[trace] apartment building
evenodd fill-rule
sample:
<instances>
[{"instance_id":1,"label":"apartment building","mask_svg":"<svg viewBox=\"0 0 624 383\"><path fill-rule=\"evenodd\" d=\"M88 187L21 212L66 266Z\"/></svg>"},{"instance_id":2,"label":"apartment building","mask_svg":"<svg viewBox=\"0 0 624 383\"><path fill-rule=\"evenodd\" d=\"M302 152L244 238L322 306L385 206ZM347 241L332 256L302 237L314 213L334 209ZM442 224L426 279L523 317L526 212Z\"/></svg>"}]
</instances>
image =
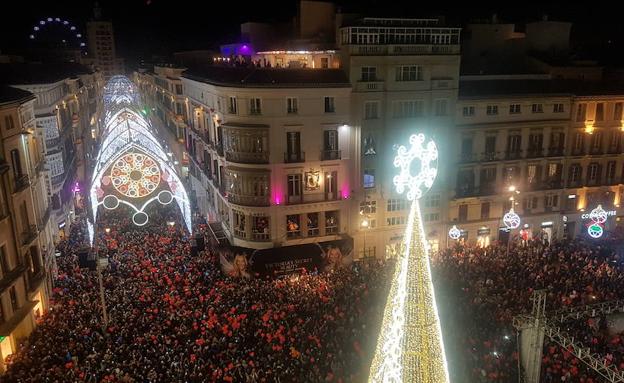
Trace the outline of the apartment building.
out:
<instances>
[{"instance_id":1,"label":"apartment building","mask_svg":"<svg viewBox=\"0 0 624 383\"><path fill-rule=\"evenodd\" d=\"M449 196L446 186L449 167L443 156L450 150L449 143L454 124L454 113L459 83L460 45L460 29L446 26L438 19L406 19L362 18L343 24L339 29L340 62L352 86L350 121L357 136L356 156L361 159L356 164L357 181L354 186L354 205L351 212L357 253L358 257L391 256L402 241L409 208L405 196L396 194L392 179L396 172L393 161L398 145L406 144L410 135L421 131L436 141L440 152L439 175L432 190L420 201L430 246L435 250L445 243L446 234L440 229Z\"/></svg>"},{"instance_id":2,"label":"apartment building","mask_svg":"<svg viewBox=\"0 0 624 383\"><path fill-rule=\"evenodd\" d=\"M124 60L116 56L114 34L112 22L108 21L95 20L87 23L87 37L89 53L89 57L102 73L106 81L113 75L124 73Z\"/></svg>"},{"instance_id":3,"label":"apartment building","mask_svg":"<svg viewBox=\"0 0 624 383\"><path fill-rule=\"evenodd\" d=\"M36 97L30 92L7 86L0 86L0 372L5 371L4 359L17 350L20 342L30 334L36 325L35 320L48 308L51 285L50 273L54 266L53 261L54 243L49 201L45 184L44 167L45 158L36 136L36 121L34 112Z\"/></svg>"},{"instance_id":4,"label":"apartment building","mask_svg":"<svg viewBox=\"0 0 624 383\"><path fill-rule=\"evenodd\" d=\"M589 212L600 204L610 212L606 230L612 230L619 222L624 165L621 159L622 144L624 94L603 85L590 87L580 81L534 80L521 79L462 81L456 112L457 129L452 145L455 182L453 195L450 202L445 230L456 224L466 240L486 245L496 239L506 240L509 234L502 222L502 216L513 206L522 219L521 227L511 234L516 235L523 229L528 237L540 235L549 239L584 235Z\"/></svg>"},{"instance_id":5,"label":"apartment building","mask_svg":"<svg viewBox=\"0 0 624 383\"><path fill-rule=\"evenodd\" d=\"M63 237L75 212L75 205L82 206L84 202L75 193L75 188L83 188L90 177L90 169L95 158L92 154L98 132L98 117L101 110L101 103L98 99L103 85L101 74L79 64L68 63L48 64L8 64L0 65L0 75L2 82L33 93L36 98L34 108L38 146L45 156L44 174L46 178L47 192L51 200L55 234Z\"/></svg>"},{"instance_id":6,"label":"apartment building","mask_svg":"<svg viewBox=\"0 0 624 383\"><path fill-rule=\"evenodd\" d=\"M274 69L223 67L214 66L195 70L188 70L181 76L184 92L183 119L188 127L185 140L189 161L190 188L196 205L201 212L212 220L220 221L232 245L253 249L259 249L335 240L350 231L348 215L353 178L355 142L352 129L349 125L350 85L342 70L326 69L312 72L302 69ZM144 95L157 92L148 80L139 80Z\"/></svg>"}]
</instances>

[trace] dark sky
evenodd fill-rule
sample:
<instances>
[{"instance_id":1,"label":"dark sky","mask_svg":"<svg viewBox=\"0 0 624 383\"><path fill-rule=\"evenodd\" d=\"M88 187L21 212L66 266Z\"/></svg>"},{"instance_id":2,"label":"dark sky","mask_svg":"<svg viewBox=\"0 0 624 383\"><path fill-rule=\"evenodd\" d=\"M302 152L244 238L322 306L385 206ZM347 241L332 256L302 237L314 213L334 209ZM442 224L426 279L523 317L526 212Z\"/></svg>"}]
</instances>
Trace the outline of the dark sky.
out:
<instances>
[{"instance_id":1,"label":"dark sky","mask_svg":"<svg viewBox=\"0 0 624 383\"><path fill-rule=\"evenodd\" d=\"M297 0L262 0L248 1L226 0L199 1L183 0L100 0L104 18L114 21L118 53L127 57L148 57L152 54L166 54L177 50L210 48L224 42L233 41L238 36L239 24L246 21L286 21L296 14ZM548 13L551 19L574 21L573 38L594 54L617 60L621 57L624 45L624 25L611 2L602 0L580 3L569 1L524 1L520 2L498 1L462 1L463 6L453 2L396 1L388 0L335 0L346 11L355 11L374 16L421 17L431 15L446 15L451 23L461 24L475 18L486 18L496 12L503 21L519 22L538 19L543 13ZM0 25L0 50L9 53L19 53L25 45L29 43L28 36L32 27L41 17L61 17L75 22L78 28L85 32L84 23L92 17L93 0L72 1L31 1L19 0L11 4L13 9L9 18L5 17Z\"/></svg>"}]
</instances>

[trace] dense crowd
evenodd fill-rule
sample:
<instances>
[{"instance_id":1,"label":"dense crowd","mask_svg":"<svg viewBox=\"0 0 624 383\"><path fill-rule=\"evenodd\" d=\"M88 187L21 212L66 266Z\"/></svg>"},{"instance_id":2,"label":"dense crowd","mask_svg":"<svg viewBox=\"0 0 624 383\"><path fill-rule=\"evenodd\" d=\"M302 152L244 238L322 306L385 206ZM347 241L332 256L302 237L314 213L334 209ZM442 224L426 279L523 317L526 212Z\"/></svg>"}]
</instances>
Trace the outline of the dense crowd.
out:
<instances>
[{"instance_id":1,"label":"dense crowd","mask_svg":"<svg viewBox=\"0 0 624 383\"><path fill-rule=\"evenodd\" d=\"M356 382L365 379L378 332L381 312L391 269L391 264L369 266L361 265L322 274L313 273L277 280L244 280L228 278L221 273L216 255L209 248L195 256L191 255L189 239L179 223L168 227L163 223L172 219L167 213L149 212L153 223L139 229L129 222L129 214L116 211L108 214L97 228L96 248L101 256L106 255L109 261L102 274L109 323L103 327L97 272L79 266L77 253L85 244L85 222L81 220L72 225L70 238L60 244L59 271L50 308L36 329L13 358L2 382Z\"/></svg>"},{"instance_id":2,"label":"dense crowd","mask_svg":"<svg viewBox=\"0 0 624 383\"><path fill-rule=\"evenodd\" d=\"M624 274L620 257L611 248L595 242L569 241L547 244L537 241L514 244L508 255L506 246L496 244L483 248L464 246L439 253L433 260L439 298L448 310L442 321L447 337L447 346L455 382L518 382L518 360L517 333L511 324L514 315L531 311L531 296L534 290L547 289L547 312L563 308L618 299L624 290ZM543 350L541 382L597 382L595 374L584 367L568 350L547 341ZM607 335L605 326L595 322L600 318L563 323L562 329L597 352L609 354L615 365L621 365L623 345L619 335ZM450 322L462 323L459 327Z\"/></svg>"}]
</instances>

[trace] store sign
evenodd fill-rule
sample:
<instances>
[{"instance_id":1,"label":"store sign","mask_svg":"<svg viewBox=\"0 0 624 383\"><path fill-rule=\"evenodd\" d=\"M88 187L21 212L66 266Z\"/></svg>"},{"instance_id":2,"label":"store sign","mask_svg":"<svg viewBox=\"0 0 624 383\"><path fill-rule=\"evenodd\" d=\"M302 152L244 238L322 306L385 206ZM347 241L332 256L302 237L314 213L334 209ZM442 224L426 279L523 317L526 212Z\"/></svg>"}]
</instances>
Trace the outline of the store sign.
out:
<instances>
[{"instance_id":1,"label":"store sign","mask_svg":"<svg viewBox=\"0 0 624 383\"><path fill-rule=\"evenodd\" d=\"M553 221L546 221L541 223L541 227L545 228L550 227L554 226L553 225Z\"/></svg>"},{"instance_id":2,"label":"store sign","mask_svg":"<svg viewBox=\"0 0 624 383\"><path fill-rule=\"evenodd\" d=\"M609 211L606 211L607 216L615 216L617 215L617 211L613 210ZM590 216L591 213L584 213L586 214L582 214L581 217L583 219L588 219L592 218Z\"/></svg>"},{"instance_id":3,"label":"store sign","mask_svg":"<svg viewBox=\"0 0 624 383\"><path fill-rule=\"evenodd\" d=\"M479 229L478 229L477 233L479 236L484 235L489 235L490 233L490 229L488 228L481 228Z\"/></svg>"}]
</instances>

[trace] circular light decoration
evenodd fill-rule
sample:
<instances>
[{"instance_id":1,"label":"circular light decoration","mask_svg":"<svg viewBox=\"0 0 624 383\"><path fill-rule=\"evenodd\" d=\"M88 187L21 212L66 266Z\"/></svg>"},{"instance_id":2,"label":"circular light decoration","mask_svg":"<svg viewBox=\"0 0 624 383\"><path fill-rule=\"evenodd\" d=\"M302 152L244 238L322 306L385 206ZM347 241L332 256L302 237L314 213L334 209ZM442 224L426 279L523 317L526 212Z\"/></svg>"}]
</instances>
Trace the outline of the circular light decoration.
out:
<instances>
[{"instance_id":1,"label":"circular light decoration","mask_svg":"<svg viewBox=\"0 0 624 383\"><path fill-rule=\"evenodd\" d=\"M601 224L607 221L608 216L607 212L601 207L600 203L597 207L590 212L589 217L592 221Z\"/></svg>"},{"instance_id":2,"label":"circular light decoration","mask_svg":"<svg viewBox=\"0 0 624 383\"><path fill-rule=\"evenodd\" d=\"M144 226L149 221L149 217L145 212L139 211L135 213L134 213L132 217L132 219L133 223L137 226Z\"/></svg>"},{"instance_id":3,"label":"circular light decoration","mask_svg":"<svg viewBox=\"0 0 624 383\"><path fill-rule=\"evenodd\" d=\"M521 220L518 214L514 212L514 208L511 208L503 217L503 222L507 228L511 229L515 229L519 227L520 225Z\"/></svg>"},{"instance_id":4,"label":"circular light decoration","mask_svg":"<svg viewBox=\"0 0 624 383\"><path fill-rule=\"evenodd\" d=\"M148 195L155 191L160 182L161 176L159 166L153 159L146 155L139 153L128 153L120 158L113 164L110 175L112 183L116 190L123 195L132 198L140 198Z\"/></svg>"},{"instance_id":5,"label":"circular light decoration","mask_svg":"<svg viewBox=\"0 0 624 383\"><path fill-rule=\"evenodd\" d=\"M105 208L109 210L113 210L117 208L119 205L119 200L116 196L112 195L108 195L103 199L102 203L104 207Z\"/></svg>"},{"instance_id":6,"label":"circular light decoration","mask_svg":"<svg viewBox=\"0 0 624 383\"><path fill-rule=\"evenodd\" d=\"M162 190L158 195L158 200L162 205L166 205L170 204L173 200L174 199L172 194L171 192L167 190Z\"/></svg>"},{"instance_id":7,"label":"circular light decoration","mask_svg":"<svg viewBox=\"0 0 624 383\"><path fill-rule=\"evenodd\" d=\"M437 164L438 152L434 141L430 140L425 146L425 138L424 134L410 135L409 142L411 146L409 149L404 146L398 147L398 153L394 160L394 166L401 169L399 174L394 177L393 182L398 193L401 194L407 189L406 198L411 201L421 198L431 187L437 175ZM418 160L419 164L413 173L411 169L415 166L414 160Z\"/></svg>"},{"instance_id":8,"label":"circular light decoration","mask_svg":"<svg viewBox=\"0 0 624 383\"><path fill-rule=\"evenodd\" d=\"M595 239L599 238L603 235L604 231L600 224L598 223L593 223L588 227L587 231L590 236Z\"/></svg>"},{"instance_id":9,"label":"circular light decoration","mask_svg":"<svg viewBox=\"0 0 624 383\"><path fill-rule=\"evenodd\" d=\"M454 240L458 240L461 236L461 232L454 224L450 230L449 230L448 234L450 238Z\"/></svg>"}]
</instances>

